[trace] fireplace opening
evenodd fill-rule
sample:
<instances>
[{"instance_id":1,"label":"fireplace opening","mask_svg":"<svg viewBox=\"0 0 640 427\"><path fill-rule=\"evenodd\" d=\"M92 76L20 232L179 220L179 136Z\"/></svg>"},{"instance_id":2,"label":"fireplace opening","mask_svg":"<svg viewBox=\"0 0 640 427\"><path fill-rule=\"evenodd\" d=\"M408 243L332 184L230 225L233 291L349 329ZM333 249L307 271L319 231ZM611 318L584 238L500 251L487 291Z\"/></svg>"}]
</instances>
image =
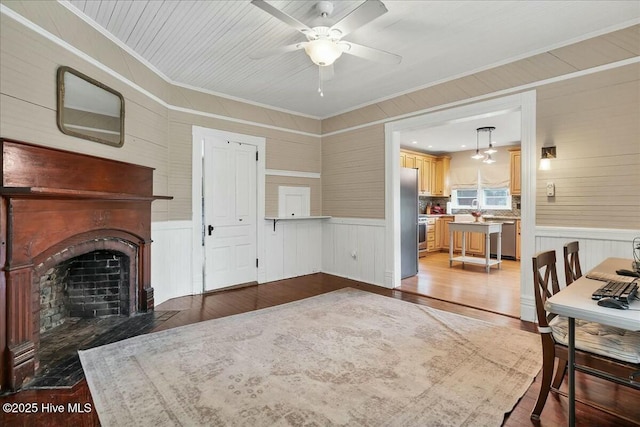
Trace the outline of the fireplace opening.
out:
<instances>
[{"instance_id":1,"label":"fireplace opening","mask_svg":"<svg viewBox=\"0 0 640 427\"><path fill-rule=\"evenodd\" d=\"M129 269L130 261L128 256L119 252L104 250L98 250L84 254L63 262L51 268L40 277L40 333L44 333L61 325L69 318L97 318L111 316L130 316L130 273Z\"/></svg>"}]
</instances>

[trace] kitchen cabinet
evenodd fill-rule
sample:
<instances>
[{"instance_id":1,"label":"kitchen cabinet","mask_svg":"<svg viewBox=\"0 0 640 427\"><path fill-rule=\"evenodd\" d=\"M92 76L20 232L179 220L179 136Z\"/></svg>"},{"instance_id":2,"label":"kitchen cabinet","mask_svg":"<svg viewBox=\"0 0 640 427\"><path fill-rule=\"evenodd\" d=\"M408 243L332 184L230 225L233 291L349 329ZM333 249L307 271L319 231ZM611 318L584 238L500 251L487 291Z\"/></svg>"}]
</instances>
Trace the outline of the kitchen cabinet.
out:
<instances>
[{"instance_id":1,"label":"kitchen cabinet","mask_svg":"<svg viewBox=\"0 0 640 427\"><path fill-rule=\"evenodd\" d=\"M418 169L418 190L420 194L424 194L426 191L424 175L425 174L424 163L424 157L420 154L408 152L404 152L404 167Z\"/></svg>"},{"instance_id":2,"label":"kitchen cabinet","mask_svg":"<svg viewBox=\"0 0 640 427\"><path fill-rule=\"evenodd\" d=\"M425 156L421 158L423 162L422 167L423 167L422 180L421 193L432 195L432 191L433 175L435 171L434 162L432 156Z\"/></svg>"},{"instance_id":3,"label":"kitchen cabinet","mask_svg":"<svg viewBox=\"0 0 640 427\"><path fill-rule=\"evenodd\" d=\"M521 195L521 152L520 147L516 149L510 149L510 191L511 195Z\"/></svg>"},{"instance_id":4,"label":"kitchen cabinet","mask_svg":"<svg viewBox=\"0 0 640 427\"><path fill-rule=\"evenodd\" d=\"M422 195L430 195L447 197L450 195L449 180L450 158L446 156L437 157L423 153L413 152L406 150L401 150L400 157L400 166L403 167L418 169L419 181L419 193Z\"/></svg>"},{"instance_id":5,"label":"kitchen cabinet","mask_svg":"<svg viewBox=\"0 0 640 427\"><path fill-rule=\"evenodd\" d=\"M432 195L446 197L450 196L449 174L450 166L450 157L446 156L442 156L435 159L434 166L433 182L432 191Z\"/></svg>"},{"instance_id":6,"label":"kitchen cabinet","mask_svg":"<svg viewBox=\"0 0 640 427\"><path fill-rule=\"evenodd\" d=\"M432 252L437 249L436 240L436 234L437 222L436 218L428 218L427 223L427 234L426 238L427 246L427 252Z\"/></svg>"},{"instance_id":7,"label":"kitchen cabinet","mask_svg":"<svg viewBox=\"0 0 640 427\"><path fill-rule=\"evenodd\" d=\"M485 256L485 234L476 232L470 232L466 234L466 255L472 255ZM462 252L462 232L454 232L454 252Z\"/></svg>"},{"instance_id":8,"label":"kitchen cabinet","mask_svg":"<svg viewBox=\"0 0 640 427\"><path fill-rule=\"evenodd\" d=\"M436 227L436 234L437 248L449 250L449 223L454 220L454 216L446 216L437 218Z\"/></svg>"},{"instance_id":9,"label":"kitchen cabinet","mask_svg":"<svg viewBox=\"0 0 640 427\"><path fill-rule=\"evenodd\" d=\"M516 259L519 260L521 259L521 220L517 220L516 223Z\"/></svg>"}]
</instances>

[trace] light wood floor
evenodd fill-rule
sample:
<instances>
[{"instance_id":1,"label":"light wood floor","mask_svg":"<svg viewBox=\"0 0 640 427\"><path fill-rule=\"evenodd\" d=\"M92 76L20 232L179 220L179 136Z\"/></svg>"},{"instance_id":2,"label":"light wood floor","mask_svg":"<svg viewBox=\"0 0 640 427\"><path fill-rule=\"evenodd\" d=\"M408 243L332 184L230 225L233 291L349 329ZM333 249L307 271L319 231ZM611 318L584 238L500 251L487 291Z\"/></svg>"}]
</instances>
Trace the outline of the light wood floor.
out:
<instances>
[{"instance_id":1,"label":"light wood floor","mask_svg":"<svg viewBox=\"0 0 640 427\"><path fill-rule=\"evenodd\" d=\"M490 273L486 273L484 267L466 263L464 269L461 262L454 262L453 266L449 268L449 254L442 252L433 252L424 257L419 259L419 270L418 275L402 280L399 290L426 296L513 317L520 318L520 261L503 260L501 268L492 267Z\"/></svg>"}]
</instances>

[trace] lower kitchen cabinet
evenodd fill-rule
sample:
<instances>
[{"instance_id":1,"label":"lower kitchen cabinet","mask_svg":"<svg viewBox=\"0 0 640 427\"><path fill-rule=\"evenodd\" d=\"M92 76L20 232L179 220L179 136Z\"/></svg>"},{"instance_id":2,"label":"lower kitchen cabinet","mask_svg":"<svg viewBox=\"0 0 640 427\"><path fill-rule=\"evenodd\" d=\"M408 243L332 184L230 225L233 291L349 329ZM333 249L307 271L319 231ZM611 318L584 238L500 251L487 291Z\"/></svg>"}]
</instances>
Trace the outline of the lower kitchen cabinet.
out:
<instances>
[{"instance_id":1,"label":"lower kitchen cabinet","mask_svg":"<svg viewBox=\"0 0 640 427\"><path fill-rule=\"evenodd\" d=\"M485 256L485 234L483 233L469 232L471 233L466 233L466 242L465 255L474 255ZM462 252L462 232L455 232L454 237L454 252Z\"/></svg>"},{"instance_id":2,"label":"lower kitchen cabinet","mask_svg":"<svg viewBox=\"0 0 640 427\"><path fill-rule=\"evenodd\" d=\"M429 218L427 221L427 252L432 252L438 249L436 244L437 240L436 238L437 220L436 218Z\"/></svg>"},{"instance_id":3,"label":"lower kitchen cabinet","mask_svg":"<svg viewBox=\"0 0 640 427\"><path fill-rule=\"evenodd\" d=\"M439 249L449 250L449 238L450 240L449 231L449 222L454 220L454 216L441 217L437 221L436 233L436 237L438 244Z\"/></svg>"}]
</instances>

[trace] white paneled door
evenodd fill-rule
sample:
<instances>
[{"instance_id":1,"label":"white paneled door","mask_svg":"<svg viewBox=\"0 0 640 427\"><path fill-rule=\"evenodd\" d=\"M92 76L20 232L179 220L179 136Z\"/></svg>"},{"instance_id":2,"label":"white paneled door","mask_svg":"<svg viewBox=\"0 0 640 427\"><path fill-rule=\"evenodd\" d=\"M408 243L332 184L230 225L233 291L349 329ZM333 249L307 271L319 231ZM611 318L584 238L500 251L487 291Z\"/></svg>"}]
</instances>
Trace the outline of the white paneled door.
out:
<instances>
[{"instance_id":1,"label":"white paneled door","mask_svg":"<svg viewBox=\"0 0 640 427\"><path fill-rule=\"evenodd\" d=\"M205 290L212 290L257 280L256 249L256 202L257 198L256 185L256 146L214 138L206 138L204 142L203 183L204 206Z\"/></svg>"}]
</instances>

